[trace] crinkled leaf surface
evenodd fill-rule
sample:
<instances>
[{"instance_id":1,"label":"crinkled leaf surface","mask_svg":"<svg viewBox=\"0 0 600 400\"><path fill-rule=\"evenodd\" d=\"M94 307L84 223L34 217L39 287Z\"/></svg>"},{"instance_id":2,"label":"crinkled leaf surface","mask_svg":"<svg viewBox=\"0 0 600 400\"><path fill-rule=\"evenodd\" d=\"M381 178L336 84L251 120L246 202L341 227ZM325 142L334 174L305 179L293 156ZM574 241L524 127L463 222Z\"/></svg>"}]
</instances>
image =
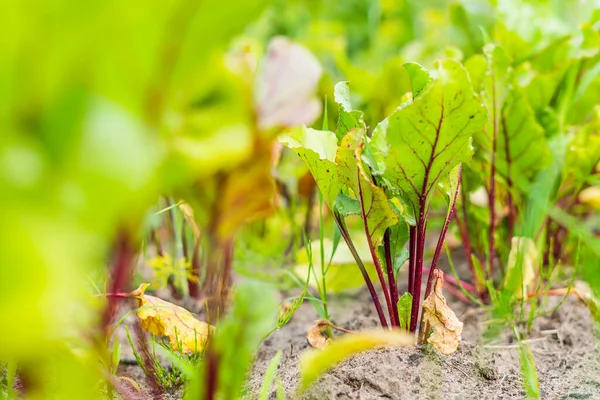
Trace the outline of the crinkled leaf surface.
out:
<instances>
[{"instance_id":1,"label":"crinkled leaf surface","mask_svg":"<svg viewBox=\"0 0 600 400\"><path fill-rule=\"evenodd\" d=\"M437 63L439 77L433 82L409 105L394 112L388 119L387 140L389 144L388 154L385 159L388 167L384 176L393 184L405 193L407 200L417 216L420 210L420 200L427 207L433 191L443 176L448 174L450 170L463 161L468 161L472 155L471 140L472 135L481 130L486 120L486 111L475 97L466 71L458 62L451 60L444 60Z\"/></svg>"},{"instance_id":2,"label":"crinkled leaf surface","mask_svg":"<svg viewBox=\"0 0 600 400\"><path fill-rule=\"evenodd\" d=\"M360 129L353 129L344 136L341 142L335 159L338 166L338 174L343 187L348 191L350 196L357 198L361 206L361 212L371 241L374 247L378 247L381 243L386 229L398 223L398 218L392 209L384 190L374 184L369 172L365 168L361 157L364 143L364 131Z\"/></svg>"},{"instance_id":3,"label":"crinkled leaf surface","mask_svg":"<svg viewBox=\"0 0 600 400\"><path fill-rule=\"evenodd\" d=\"M300 370L301 376L300 389L304 390L313 383L324 373L349 356L371 349L383 346L410 346L414 344L414 336L407 333L396 331L385 331L377 330L375 331L368 331L350 335L345 335L340 338L333 341L323 350L317 349L312 349L307 351L301 356L300 363Z\"/></svg>"},{"instance_id":4,"label":"crinkled leaf surface","mask_svg":"<svg viewBox=\"0 0 600 400\"><path fill-rule=\"evenodd\" d=\"M433 272L436 274L432 291L423 303L423 323L428 324L433 329L433 333L427 338L427 342L433 345L439 351L444 354L451 354L455 352L460 344L463 327L463 323L459 320L447 304L446 300L442 292L444 280L442 271L437 269Z\"/></svg>"},{"instance_id":5,"label":"crinkled leaf surface","mask_svg":"<svg viewBox=\"0 0 600 400\"><path fill-rule=\"evenodd\" d=\"M337 139L333 132L316 130L304 127L300 127L290 131L280 136L279 141L297 153L305 162L309 168L328 206L333 210L333 205L341 189L335 159L337 148Z\"/></svg>"},{"instance_id":6,"label":"crinkled leaf surface","mask_svg":"<svg viewBox=\"0 0 600 400\"><path fill-rule=\"evenodd\" d=\"M136 299L138 307L145 308L137 312L137 316L143 329L156 336L165 336L169 338L173 350L177 351L181 350L184 353L203 351L207 340L212 331L213 327L205 322L197 320L188 310L153 296L145 295L145 291L150 284L142 283L139 288L129 294L129 297Z\"/></svg>"}]
</instances>

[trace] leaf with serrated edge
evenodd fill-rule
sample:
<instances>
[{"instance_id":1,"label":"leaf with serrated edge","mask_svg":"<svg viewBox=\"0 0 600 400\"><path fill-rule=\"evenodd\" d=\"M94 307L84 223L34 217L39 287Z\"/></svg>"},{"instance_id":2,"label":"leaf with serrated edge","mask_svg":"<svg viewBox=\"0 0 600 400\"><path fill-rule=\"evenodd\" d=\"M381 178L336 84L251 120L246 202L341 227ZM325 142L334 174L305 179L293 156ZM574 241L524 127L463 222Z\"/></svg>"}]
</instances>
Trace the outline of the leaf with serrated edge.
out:
<instances>
[{"instance_id":1,"label":"leaf with serrated edge","mask_svg":"<svg viewBox=\"0 0 600 400\"><path fill-rule=\"evenodd\" d=\"M349 194L358 199L361 205L361 213L366 224L373 247L379 247L386 229L398 223L398 218L390 206L389 201L383 189L375 185L363 165L361 154L364 142L364 131L360 129L352 129L342 140L337 153L336 160L340 180L343 186L349 190Z\"/></svg>"},{"instance_id":2,"label":"leaf with serrated edge","mask_svg":"<svg viewBox=\"0 0 600 400\"><path fill-rule=\"evenodd\" d=\"M329 131L320 131L304 127L301 127L287 132L279 137L279 141L294 151L304 160L312 174L320 190L327 205L332 209L335 201L340 192L341 186L338 177L337 167L335 163L335 157L337 149L337 140L334 133Z\"/></svg>"},{"instance_id":3,"label":"leaf with serrated edge","mask_svg":"<svg viewBox=\"0 0 600 400\"><path fill-rule=\"evenodd\" d=\"M387 139L389 144L388 154L386 158L387 170L384 176L397 187L404 192L416 215L426 212L434 189L441 179L452 169L461 162L468 161L472 156L471 139L472 135L481 130L486 120L486 111L475 97L466 71L458 62L447 59L437 63L439 77L409 105L394 112L388 119ZM421 206L425 206L425 210L421 210Z\"/></svg>"}]
</instances>

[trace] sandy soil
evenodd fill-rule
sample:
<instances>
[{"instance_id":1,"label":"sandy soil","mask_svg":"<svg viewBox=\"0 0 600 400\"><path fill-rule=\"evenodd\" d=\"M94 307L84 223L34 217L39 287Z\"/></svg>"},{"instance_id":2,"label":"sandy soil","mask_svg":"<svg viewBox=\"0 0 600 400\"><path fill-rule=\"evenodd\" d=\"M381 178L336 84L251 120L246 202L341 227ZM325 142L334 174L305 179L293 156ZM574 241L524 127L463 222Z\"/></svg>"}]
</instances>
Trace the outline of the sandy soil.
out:
<instances>
[{"instance_id":1,"label":"sandy soil","mask_svg":"<svg viewBox=\"0 0 600 400\"><path fill-rule=\"evenodd\" d=\"M325 375L306 393L300 394L295 390L299 379L298 361L301 354L308 346L305 336L306 331L318 316L308 303L303 306L288 325L268 338L259 350L248 384L248 398L254 399L260 389L266 367L278 350L284 349L278 372L288 398L312 399L522 399L526 397L523 387L518 344L513 333L506 328L491 337L488 330L490 316L483 310L468 306L445 293L451 307L464 322L463 341L455 354L445 357L428 346L422 348L382 349L363 353L347 360ZM600 399L600 355L599 342L594 332L597 328L587 308L571 295L557 310L536 318L527 339L534 356L542 399ZM330 298L330 309L336 323L345 328L357 331L378 326L378 321L367 290L361 290L355 297ZM548 298L545 310L552 310L563 298ZM272 390L270 398L276 398Z\"/></svg>"},{"instance_id":2,"label":"sandy soil","mask_svg":"<svg viewBox=\"0 0 600 400\"><path fill-rule=\"evenodd\" d=\"M305 336L307 330L318 317L310 304L304 304L293 317L289 324L269 337L260 348L247 383L247 399L256 399L262 385L266 366L280 349L284 351L277 373L289 399L364 399L525 399L519 360L519 348L511 331L502 332L490 339L485 333L490 318L485 311L468 306L445 293L452 308L464 322L463 341L455 354L443 356L427 346L422 348L382 349L363 353L347 360L325 375L307 393L299 394L296 389L299 378L298 363L300 355L309 347ZM537 318L527 339L534 357L543 399L600 399L600 350L594 332L594 323L587 308L574 298L569 298L557 311ZM329 297L330 311L336 324L354 331L377 327L378 323L373 305L366 289L351 295ZM148 384L140 368L133 364L130 350L121 332L124 364L120 367L119 375L131 377L142 386L143 392L130 391L132 399L162 398ZM182 398L183 389L161 395L166 400ZM562 299L550 298L548 308L555 305ZM269 396L276 399L274 388Z\"/></svg>"},{"instance_id":3,"label":"sandy soil","mask_svg":"<svg viewBox=\"0 0 600 400\"><path fill-rule=\"evenodd\" d=\"M465 323L463 341L455 354L444 356L429 348L382 349L363 353L347 360L328 373L306 393L300 395L295 392L298 379L298 361L302 351L308 347L305 337L306 328L317 318L310 306L300 309L292 322L265 341L258 354L249 382L250 398L256 398L267 364L279 349L284 350L278 373L289 398L304 399L521 399L526 397L522 386L518 348L511 333L504 333L495 340L485 343L481 340L482 324L487 318L486 314L464 309ZM528 340L534 356L543 399L600 399L600 354L597 341L593 333L593 323L588 310L575 299L568 299L558 311L536 320ZM353 330L375 327L378 323L367 299L361 309L350 312L340 325ZM460 305L452 305L457 310Z\"/></svg>"}]
</instances>

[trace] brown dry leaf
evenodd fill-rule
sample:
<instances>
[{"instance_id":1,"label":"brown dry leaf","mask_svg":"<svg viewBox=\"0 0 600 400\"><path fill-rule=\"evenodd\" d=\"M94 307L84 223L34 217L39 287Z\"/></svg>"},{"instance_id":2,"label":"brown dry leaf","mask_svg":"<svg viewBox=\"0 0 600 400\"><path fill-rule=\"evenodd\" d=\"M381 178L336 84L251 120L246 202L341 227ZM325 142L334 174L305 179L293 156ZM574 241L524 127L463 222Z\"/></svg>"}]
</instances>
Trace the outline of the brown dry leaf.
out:
<instances>
[{"instance_id":1,"label":"brown dry leaf","mask_svg":"<svg viewBox=\"0 0 600 400\"><path fill-rule=\"evenodd\" d=\"M442 293L443 284L444 284L443 272L437 269L434 271L435 277L433 290L425 300L423 304L424 313L423 318L423 323L428 324L433 329L433 333L427 338L427 342L431 343L437 350L444 354L451 354L456 351L461 340L461 336L463 328L463 323L457 317L447 304L446 300Z\"/></svg>"},{"instance_id":2,"label":"brown dry leaf","mask_svg":"<svg viewBox=\"0 0 600 400\"><path fill-rule=\"evenodd\" d=\"M331 328L342 332L349 333L353 333L353 332L337 326L325 319L316 320L315 323L307 332L306 336L308 341L311 346L318 349L322 349L326 347L331 342L332 338L328 338L323 335L323 333L327 328Z\"/></svg>"},{"instance_id":3,"label":"brown dry leaf","mask_svg":"<svg viewBox=\"0 0 600 400\"><path fill-rule=\"evenodd\" d=\"M138 307L145 308L137 312L137 316L143 329L156 336L165 336L169 338L173 350L177 351L181 349L182 353L198 352L203 350L210 334L212 334L214 327L202 321L197 320L188 310L153 296L147 295L144 292L150 284L142 283L139 288L128 294L128 297L136 299Z\"/></svg>"}]
</instances>

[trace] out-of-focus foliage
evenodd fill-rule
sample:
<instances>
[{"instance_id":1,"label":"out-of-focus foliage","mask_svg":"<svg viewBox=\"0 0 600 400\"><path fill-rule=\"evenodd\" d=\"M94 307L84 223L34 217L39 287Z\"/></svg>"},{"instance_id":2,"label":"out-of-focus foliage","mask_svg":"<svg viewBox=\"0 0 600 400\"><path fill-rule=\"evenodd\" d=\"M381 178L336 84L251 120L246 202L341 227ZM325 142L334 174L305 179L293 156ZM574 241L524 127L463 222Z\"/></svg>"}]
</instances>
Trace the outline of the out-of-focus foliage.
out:
<instances>
[{"instance_id":1,"label":"out-of-focus foliage","mask_svg":"<svg viewBox=\"0 0 600 400\"><path fill-rule=\"evenodd\" d=\"M273 171L272 143L279 127L317 119L320 101L309 89L320 81L320 95L327 95L330 126L335 122L334 82L350 80L352 89L347 111L364 110L365 131L394 112L412 90L409 74L400 66L406 61L417 62L431 71L434 60L445 57L464 62L470 81L483 100L490 69L481 50L488 43L503 51L512 73L504 110L517 109L498 132L520 132L520 114L528 119L526 137L535 137L546 163L517 166L527 178L510 188L506 162L499 161L499 208L506 205L509 192L518 206L516 234L533 238L550 213L553 220L548 229L566 244L561 254L572 255L574 238L582 238L582 274L600 294L597 271L599 218L587 205L595 200L589 187L600 187L598 172L599 146L600 60L599 48L600 6L598 0L486 0L380 1L252 0L230 2L174 0L160 2L116 1L32 0L3 3L0 44L0 360L16 361L30 383L29 398L94 399L103 377L98 358L104 356L96 338L103 334L99 319L104 303L91 296L93 284L103 287L117 237L128 237L136 251L159 196L182 197L192 205L198 225L223 242L244 224L272 212L275 193L272 173L290 188L291 198L299 198L307 169L284 151L277 171ZM280 212L243 230L235 265L254 266L285 253L288 237L298 234L304 197L290 215ZM276 92L294 99L281 107L280 97L266 95L278 68L263 63L270 38L282 34L300 43L317 56L318 64L297 47L288 46L289 56L301 70L286 70L281 76L291 80L302 77L309 86L291 86ZM476 147L472 167L463 171L465 194L470 195L489 184L481 172L489 170L489 146ZM481 232L489 228L488 208L473 206L470 210L470 232L476 248L486 247ZM300 127L288 135L293 139L322 133ZM195 262L181 253L178 242L170 253L173 260ZM500 160L506 160L506 143L500 138ZM337 199L320 185L329 206ZM514 151L529 151L528 143L516 142ZM317 152L320 160L335 160L335 154ZM201 245L212 251L208 236L201 235ZM205 260L211 253L199 252L198 259ZM276 205L292 206L281 199Z\"/></svg>"},{"instance_id":2,"label":"out-of-focus foliage","mask_svg":"<svg viewBox=\"0 0 600 400\"><path fill-rule=\"evenodd\" d=\"M217 2L172 1L148 4L144 3L57 1L9 2L3 6L0 49L0 214L2 225L0 232L0 358L18 359L20 368L32 383L29 398L93 398L101 376L92 340L96 331L98 302L92 300L86 281L100 277L118 231L136 238L145 211L156 201L157 195L189 180L190 169L183 169L174 149L174 139L184 127L182 113L196 101L201 105L220 104L207 94L216 93L211 82L226 86L230 81L219 60L230 39L260 14L268 2L251 0L237 3L234 14ZM228 107L228 118L240 118L239 110ZM219 151L223 158L232 155L228 148Z\"/></svg>"},{"instance_id":3,"label":"out-of-focus foliage","mask_svg":"<svg viewBox=\"0 0 600 400\"><path fill-rule=\"evenodd\" d=\"M195 373L195 378L186 395L188 399L211 398L233 399L240 398L244 381L251 365L254 354L263 338L277 321L277 296L273 290L261 283L253 282L247 282L240 285L233 294L232 310L222 322L216 331L214 339L214 346L210 348L206 356L206 360Z\"/></svg>"}]
</instances>

